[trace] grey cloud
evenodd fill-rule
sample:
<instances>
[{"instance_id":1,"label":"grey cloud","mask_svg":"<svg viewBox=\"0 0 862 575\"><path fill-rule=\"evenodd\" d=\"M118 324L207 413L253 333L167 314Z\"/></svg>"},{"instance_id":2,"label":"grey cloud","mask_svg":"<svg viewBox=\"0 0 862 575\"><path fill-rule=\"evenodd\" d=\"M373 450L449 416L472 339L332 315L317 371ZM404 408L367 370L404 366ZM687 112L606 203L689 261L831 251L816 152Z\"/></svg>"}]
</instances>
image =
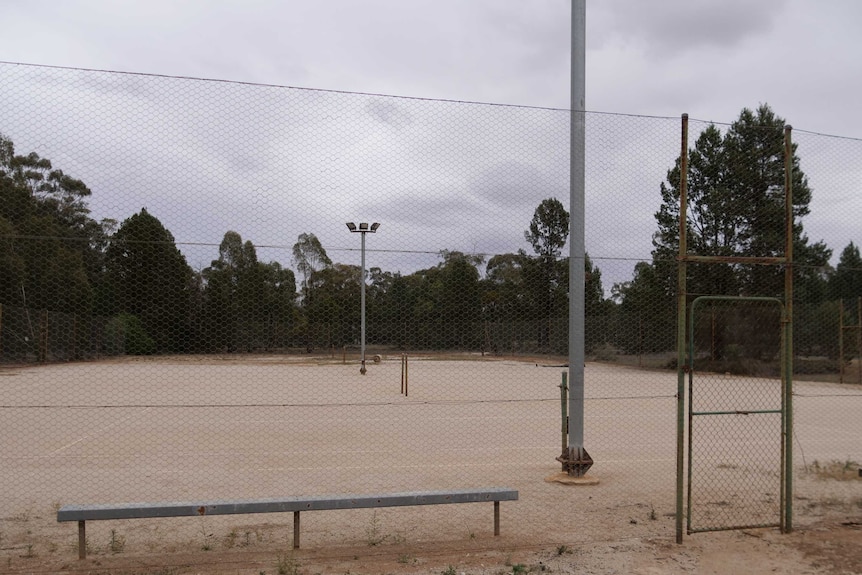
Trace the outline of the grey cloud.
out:
<instances>
[{"instance_id":1,"label":"grey cloud","mask_svg":"<svg viewBox=\"0 0 862 575\"><path fill-rule=\"evenodd\" d=\"M594 5L594 14L600 25L594 27L598 45L609 38L614 38L627 42L634 40L643 49L657 57L666 57L680 51L686 52L698 48L733 48L746 41L770 31L781 17L788 4L787 0L665 0L661 2L647 2L640 0L607 0Z\"/></svg>"},{"instance_id":2,"label":"grey cloud","mask_svg":"<svg viewBox=\"0 0 862 575\"><path fill-rule=\"evenodd\" d=\"M391 100L376 98L366 104L366 109L370 116L378 121L396 128L412 123L412 118L409 112Z\"/></svg>"}]
</instances>

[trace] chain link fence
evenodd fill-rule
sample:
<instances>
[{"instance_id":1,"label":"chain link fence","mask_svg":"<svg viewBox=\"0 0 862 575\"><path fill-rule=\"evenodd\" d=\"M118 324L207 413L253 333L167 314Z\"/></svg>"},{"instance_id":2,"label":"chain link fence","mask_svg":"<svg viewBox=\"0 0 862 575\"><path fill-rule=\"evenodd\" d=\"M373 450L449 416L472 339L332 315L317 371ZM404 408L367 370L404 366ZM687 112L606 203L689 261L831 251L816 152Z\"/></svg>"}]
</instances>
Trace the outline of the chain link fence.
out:
<instances>
[{"instance_id":1,"label":"chain link fence","mask_svg":"<svg viewBox=\"0 0 862 575\"><path fill-rule=\"evenodd\" d=\"M12 555L29 545L49 554L69 533L52 525L59 504L376 492L500 485L520 489L509 534L539 544L673 534L676 467L676 268L680 119L587 113L585 441L600 485L579 490L544 481L559 469L561 373L567 348L569 111L409 98L145 75L0 64L0 484L0 515L11 519L4 540ZM794 331L796 506L800 514L829 505L859 505L856 468L862 460L859 303L862 275L857 221L862 214L862 141L796 131ZM690 252L722 256L770 256L783 247L784 220L773 209L784 178L772 166L784 121L762 106L729 125L691 121ZM742 399L774 384L777 346L757 314L707 313L697 324L697 349L706 381L728 382ZM306 541L349 542L379 536L412 540L474 536L472 510L421 510L423 521L401 519L407 511L365 517L335 533L323 519L307 528ZM758 444L758 429L733 428L735 445L707 441L704 474L727 469L737 478L701 495L706 506L746 506L753 460L778 458L779 440L740 463L732 456ZM690 264L689 295L784 296L780 265ZM205 527L174 520L180 534L199 545L234 532L243 519L213 520ZM171 549L152 534L131 538L130 550ZM351 234L345 223L381 223L375 233ZM94 545L108 545L117 526L93 531ZM360 375L364 311L367 372ZM362 261L366 262L365 303L362 307Z\"/></svg>"}]
</instances>

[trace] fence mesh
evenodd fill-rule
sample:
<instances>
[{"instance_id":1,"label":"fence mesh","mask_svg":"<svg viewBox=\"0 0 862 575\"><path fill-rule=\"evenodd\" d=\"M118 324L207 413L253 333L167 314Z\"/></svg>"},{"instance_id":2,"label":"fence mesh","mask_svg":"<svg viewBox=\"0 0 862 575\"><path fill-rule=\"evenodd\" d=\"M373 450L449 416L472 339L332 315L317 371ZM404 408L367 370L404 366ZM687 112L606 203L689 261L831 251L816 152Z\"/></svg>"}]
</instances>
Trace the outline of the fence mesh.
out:
<instances>
[{"instance_id":1,"label":"fence mesh","mask_svg":"<svg viewBox=\"0 0 862 575\"><path fill-rule=\"evenodd\" d=\"M601 483L588 494L543 481L559 468L561 372L567 350L569 111L384 96L0 63L0 411L2 515L20 518L9 548L35 545L49 552L52 540L70 535L52 528L56 506L71 503L230 498L505 485L521 490L510 533L537 542L673 534L676 408L676 269L674 205L679 191L680 119L587 113L585 441ZM797 131L796 284L794 314L797 488L809 504L853 498L850 482L819 481L825 475L848 478L862 459L857 419L862 403L859 314L862 267L855 236L862 211L862 142ZM784 122L759 108L730 125L691 123L691 197L692 254L769 256L782 247L783 220L773 210L784 176L770 171ZM727 315L724 330L739 336L713 346L708 372L744 382L742 397L764 384L777 360L757 318ZM781 266L689 265L692 294L782 296ZM479 524L468 510L422 510L423 522L397 523L398 515L385 516L398 538L461 537ZM365 240L367 375L360 375L362 248L345 223L381 223ZM306 540L361 541L363 519L336 535L313 522ZM724 469L732 465L716 441L709 465ZM741 481L731 487L740 498L751 485ZM409 393L402 393L407 356Z\"/></svg>"}]
</instances>

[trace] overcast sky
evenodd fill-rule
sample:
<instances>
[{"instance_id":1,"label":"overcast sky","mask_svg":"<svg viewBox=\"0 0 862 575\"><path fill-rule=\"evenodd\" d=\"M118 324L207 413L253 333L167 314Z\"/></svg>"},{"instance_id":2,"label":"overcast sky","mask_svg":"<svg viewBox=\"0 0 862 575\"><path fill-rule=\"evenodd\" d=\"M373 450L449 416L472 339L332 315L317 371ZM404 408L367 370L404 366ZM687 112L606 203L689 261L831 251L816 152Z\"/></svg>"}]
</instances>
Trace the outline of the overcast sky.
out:
<instances>
[{"instance_id":1,"label":"overcast sky","mask_svg":"<svg viewBox=\"0 0 862 575\"><path fill-rule=\"evenodd\" d=\"M568 0L186 0L0 0L0 61L208 78L287 86L564 109L569 107L570 7ZM859 34L862 6L859 0L587 0L587 110L676 117L686 111L694 119L733 122L742 108L767 103L797 129L862 138L862 41ZM387 193L371 194L352 204L358 217L384 221L375 243L384 249L511 251L528 247L522 237L536 204L544 197L555 194L568 206L568 192L557 184L565 175L567 120L557 112L534 111L517 116L518 140L538 142L531 153L493 160L473 147L441 146L463 166L447 178L445 154L429 159L427 141L421 160L403 151L411 146L381 131L377 151L366 145L375 128L355 118L345 118L364 139L363 165L388 187L377 162L396 160L401 179L392 178ZM649 158L651 120L629 128L644 138L624 152L614 147L588 165L588 195L588 250L600 257L648 257L652 214L658 207L658 184L675 157L677 125L664 123L659 150ZM131 178L128 168L110 178L69 149L47 146L25 126L21 113L0 113L0 131L15 140L19 153L34 148L92 186L94 215L124 219L144 203L170 226L178 240L217 242L225 230L218 227L244 212L243 237L261 244L292 244L299 232L312 231L332 250L352 244L345 230L323 231L351 218L348 210L308 216L309 229L288 229L281 241L273 231L285 221L278 215L281 204L266 193L276 176L256 174L256 199L234 209L218 203L225 216L199 229L168 213L172 209L153 198L120 204L98 189ZM850 140L847 161L853 165L833 181L811 179L815 197L807 230L812 240L825 239L837 252L851 239L862 213L859 142ZM413 100L346 99L330 104L327 114L356 105L388 130L407 126L412 142L442 109ZM441 108L456 120L435 127L507 143L498 126L514 116L503 108ZM304 143L278 141L265 117L255 129L276 143L281 153L327 155L327 147L312 152ZM410 243L410 216L430 217L440 205L448 205L453 217L434 221ZM27 92L21 75L1 88L9 110ZM657 175L644 185L623 168L637 163L651 165ZM632 201L600 202L600 189L628 187ZM475 221L467 217L479 199L493 195L498 202ZM600 229L630 217L627 233L601 238ZM364 185L361 166L347 166L344 182ZM165 114L178 116L170 124L181 131L187 113L163 103ZM436 196L406 172L433 174ZM813 163L837 156L819 143L810 153ZM220 166L218 181L238 185L244 179ZM401 212L392 208L392 198L411 198L411 207ZM176 197L173 203L195 209L196 195ZM142 97L125 85L116 99ZM835 187L818 205L818 185ZM531 193L520 199L514 187L522 180ZM352 205L334 191L329 204ZM62 107L43 116L56 120L65 113ZM155 172L165 159L150 153ZM204 176L184 170L183 176L195 181ZM321 130L309 120L309 139ZM602 120L597 123L609 131L616 121ZM217 131L198 138L230 137ZM210 251L196 258L205 261L218 255ZM389 267L410 267L384 258ZM301 120L287 127L301 133ZM242 119L251 126L260 113ZM170 94L182 94L182 88L167 87ZM59 98L51 91L43 105ZM799 150L807 173L805 148ZM112 129L125 130L122 118ZM211 91L224 99L223 87ZM155 175L147 186L160 186ZM290 106L305 97L292 96Z\"/></svg>"}]
</instances>

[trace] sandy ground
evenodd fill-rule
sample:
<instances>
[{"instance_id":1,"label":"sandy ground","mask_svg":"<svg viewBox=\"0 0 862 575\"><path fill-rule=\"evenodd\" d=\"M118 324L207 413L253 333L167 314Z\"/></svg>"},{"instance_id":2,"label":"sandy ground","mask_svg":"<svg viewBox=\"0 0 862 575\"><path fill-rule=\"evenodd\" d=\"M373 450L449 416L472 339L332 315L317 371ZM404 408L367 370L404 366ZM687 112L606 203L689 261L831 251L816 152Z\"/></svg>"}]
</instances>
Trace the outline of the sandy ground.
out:
<instances>
[{"instance_id":1,"label":"sandy ground","mask_svg":"<svg viewBox=\"0 0 862 575\"><path fill-rule=\"evenodd\" d=\"M862 483L856 470L862 457L861 390L854 386L796 382L794 533L783 535L773 528L694 534L680 546L674 543L676 375L593 363L586 369L585 444L597 463L590 472L598 486L565 486L544 480L557 471L560 442L559 369L512 361L434 361L415 358L410 362L408 398L400 393L401 361L389 357L361 378L356 365L333 360L295 362L276 356L251 358L166 358L1 369L0 572L250 573L396 573L421 572L488 573L542 571L569 573L862 573ZM91 558L75 561L75 525L56 523L56 508L68 503L183 500L333 493L365 493L494 485L519 489L520 501L502 504L503 536L492 537L490 504L308 513L303 516L302 549L291 554L292 517L274 515L96 522L88 524ZM730 415L719 421L695 422L692 476L692 520L694 529L778 522L780 419L766 415ZM702 409L768 410L780 403L776 382L715 376L703 379Z\"/></svg>"}]
</instances>

